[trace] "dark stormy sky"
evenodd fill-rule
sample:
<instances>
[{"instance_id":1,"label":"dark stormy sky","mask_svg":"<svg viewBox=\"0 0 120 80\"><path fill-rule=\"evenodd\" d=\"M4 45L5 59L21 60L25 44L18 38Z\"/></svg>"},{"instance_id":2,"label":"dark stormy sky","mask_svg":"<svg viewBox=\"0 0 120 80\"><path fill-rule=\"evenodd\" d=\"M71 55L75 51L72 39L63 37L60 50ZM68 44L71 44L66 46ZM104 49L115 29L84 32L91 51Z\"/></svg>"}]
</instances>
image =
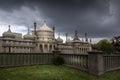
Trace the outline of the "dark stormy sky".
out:
<instances>
[{"instance_id":1,"label":"dark stormy sky","mask_svg":"<svg viewBox=\"0 0 120 80\"><path fill-rule=\"evenodd\" d=\"M0 0L0 25L2 28L1 32L7 28L3 28L10 24L13 26L11 28L14 30L12 31L26 32L28 26L32 28L30 29L33 29L33 22L36 21L38 25L37 27L39 28L42 24L45 18L47 20L47 24L52 27L54 25L56 28L56 33L58 33L60 32L64 37L66 32L71 34L70 35L73 37L75 29L76 30L77 30L79 34L80 38L84 36L84 33L88 33L88 36L91 38L113 38L111 37L120 35L120 0Z\"/></svg>"}]
</instances>

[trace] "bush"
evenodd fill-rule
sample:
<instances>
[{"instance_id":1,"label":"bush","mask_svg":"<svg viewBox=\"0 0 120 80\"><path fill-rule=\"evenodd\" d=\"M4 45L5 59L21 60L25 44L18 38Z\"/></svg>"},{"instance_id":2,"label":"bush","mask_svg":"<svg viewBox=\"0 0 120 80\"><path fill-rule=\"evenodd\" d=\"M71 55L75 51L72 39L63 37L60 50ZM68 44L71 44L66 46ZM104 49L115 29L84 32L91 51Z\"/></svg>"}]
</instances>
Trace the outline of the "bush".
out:
<instances>
[{"instance_id":1,"label":"bush","mask_svg":"<svg viewBox=\"0 0 120 80\"><path fill-rule=\"evenodd\" d=\"M113 53L115 49L114 48L112 44L107 40L104 39L104 40L99 41L96 46L97 46L97 49L103 51L107 53Z\"/></svg>"},{"instance_id":2,"label":"bush","mask_svg":"<svg viewBox=\"0 0 120 80\"><path fill-rule=\"evenodd\" d=\"M52 60L53 64L56 65L60 65L64 64L64 60L62 56L54 56Z\"/></svg>"}]
</instances>

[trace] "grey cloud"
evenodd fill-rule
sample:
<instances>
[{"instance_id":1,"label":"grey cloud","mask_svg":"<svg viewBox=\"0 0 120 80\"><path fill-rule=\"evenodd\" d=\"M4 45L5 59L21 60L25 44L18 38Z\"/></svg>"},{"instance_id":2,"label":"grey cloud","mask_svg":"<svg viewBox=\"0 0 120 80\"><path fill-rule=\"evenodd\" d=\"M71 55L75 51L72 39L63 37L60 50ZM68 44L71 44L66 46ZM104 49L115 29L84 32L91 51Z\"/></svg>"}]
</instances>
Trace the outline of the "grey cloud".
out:
<instances>
[{"instance_id":1,"label":"grey cloud","mask_svg":"<svg viewBox=\"0 0 120 80\"><path fill-rule=\"evenodd\" d=\"M120 1L118 0L10 0L12 1L6 0L3 1L1 0L0 5L0 9L2 9L2 10L12 14L11 17L9 17L12 22L13 20L13 23L20 25L24 24L29 25L32 27L33 27L32 21L33 22L35 18L39 26L40 24L41 26L42 19L48 19L48 26L55 25L56 29L56 32L62 32L62 34L65 34L67 32L71 34L73 36L74 31L77 30L78 30L79 33L81 37L82 37L85 32L89 34L90 37L108 37L108 38L119 34L120 30L119 24L120 20L119 15L120 6L119 5ZM8 15L6 13L5 17L1 17L8 19L8 20L4 20L9 22ZM27 6L28 10L28 11L23 9L22 11L21 9L22 7L26 8ZM21 10L21 12L18 11ZM20 15L19 16L19 17L16 16ZM0 13L2 13L1 11ZM1 20L3 20L2 18Z\"/></svg>"}]
</instances>

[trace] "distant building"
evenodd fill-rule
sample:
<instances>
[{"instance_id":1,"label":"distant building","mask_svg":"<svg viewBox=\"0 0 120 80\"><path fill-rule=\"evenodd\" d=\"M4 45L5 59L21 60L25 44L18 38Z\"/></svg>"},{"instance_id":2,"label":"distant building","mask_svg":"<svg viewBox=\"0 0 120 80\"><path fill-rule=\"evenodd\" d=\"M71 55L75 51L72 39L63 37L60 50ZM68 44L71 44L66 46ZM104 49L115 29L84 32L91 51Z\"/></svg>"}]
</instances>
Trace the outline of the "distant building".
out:
<instances>
[{"instance_id":1,"label":"distant building","mask_svg":"<svg viewBox=\"0 0 120 80\"><path fill-rule=\"evenodd\" d=\"M34 30L33 30L31 35L30 32L29 27L28 30L27 34L23 36L23 37L22 39L22 34L20 33L15 33L11 31L10 26L9 24L8 28L9 27L8 31L4 32L0 38L0 52L3 53L52 53L52 51L57 50L61 51L61 53L76 54L84 54L88 52L86 51L90 51L92 50L91 45L88 41L87 37L86 36L86 41L81 41L78 36L77 32L76 30L74 38L72 41L70 38L67 32L66 35L66 41L67 42L63 43L63 38L62 40L59 33L59 35L57 39L56 40L54 36L55 32L55 27L51 28L46 25L46 21L44 21L43 26L38 29L36 29L37 24L36 23L35 21L34 26Z\"/></svg>"}]
</instances>

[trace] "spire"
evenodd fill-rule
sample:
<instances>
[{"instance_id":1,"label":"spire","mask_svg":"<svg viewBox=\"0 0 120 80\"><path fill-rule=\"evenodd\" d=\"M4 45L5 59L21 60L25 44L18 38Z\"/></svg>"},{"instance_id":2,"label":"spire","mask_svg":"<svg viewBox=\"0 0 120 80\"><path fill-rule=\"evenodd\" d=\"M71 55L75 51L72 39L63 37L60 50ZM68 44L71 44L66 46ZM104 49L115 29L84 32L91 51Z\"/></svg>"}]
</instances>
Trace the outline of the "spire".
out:
<instances>
[{"instance_id":1,"label":"spire","mask_svg":"<svg viewBox=\"0 0 120 80\"><path fill-rule=\"evenodd\" d=\"M34 35L38 35L36 33L36 28L37 24L35 20L34 25Z\"/></svg>"},{"instance_id":2,"label":"spire","mask_svg":"<svg viewBox=\"0 0 120 80\"><path fill-rule=\"evenodd\" d=\"M35 20L34 24L35 28L37 24Z\"/></svg>"},{"instance_id":3,"label":"spire","mask_svg":"<svg viewBox=\"0 0 120 80\"><path fill-rule=\"evenodd\" d=\"M44 25L46 25L46 21L47 22L45 18L44 20Z\"/></svg>"},{"instance_id":4,"label":"spire","mask_svg":"<svg viewBox=\"0 0 120 80\"><path fill-rule=\"evenodd\" d=\"M60 34L59 32L58 37L57 39L58 43L62 43L64 41L60 38Z\"/></svg>"},{"instance_id":5,"label":"spire","mask_svg":"<svg viewBox=\"0 0 120 80\"><path fill-rule=\"evenodd\" d=\"M53 38L55 38L55 28L53 24Z\"/></svg>"},{"instance_id":6,"label":"spire","mask_svg":"<svg viewBox=\"0 0 120 80\"><path fill-rule=\"evenodd\" d=\"M88 42L87 33L85 33L85 41Z\"/></svg>"},{"instance_id":7,"label":"spire","mask_svg":"<svg viewBox=\"0 0 120 80\"><path fill-rule=\"evenodd\" d=\"M53 25L53 30L54 32L55 28Z\"/></svg>"},{"instance_id":8,"label":"spire","mask_svg":"<svg viewBox=\"0 0 120 80\"><path fill-rule=\"evenodd\" d=\"M90 43L92 43L91 37L90 39Z\"/></svg>"},{"instance_id":9,"label":"spire","mask_svg":"<svg viewBox=\"0 0 120 80\"><path fill-rule=\"evenodd\" d=\"M46 19L44 19L44 23L46 23Z\"/></svg>"},{"instance_id":10,"label":"spire","mask_svg":"<svg viewBox=\"0 0 120 80\"><path fill-rule=\"evenodd\" d=\"M67 32L66 34L66 43L70 43L71 41L70 36Z\"/></svg>"},{"instance_id":11,"label":"spire","mask_svg":"<svg viewBox=\"0 0 120 80\"><path fill-rule=\"evenodd\" d=\"M28 34L30 34L30 30L28 25Z\"/></svg>"},{"instance_id":12,"label":"spire","mask_svg":"<svg viewBox=\"0 0 120 80\"><path fill-rule=\"evenodd\" d=\"M77 40L78 38L78 33L79 32L75 31L75 36Z\"/></svg>"},{"instance_id":13,"label":"spire","mask_svg":"<svg viewBox=\"0 0 120 80\"><path fill-rule=\"evenodd\" d=\"M59 39L60 37L60 32L58 35Z\"/></svg>"},{"instance_id":14,"label":"spire","mask_svg":"<svg viewBox=\"0 0 120 80\"><path fill-rule=\"evenodd\" d=\"M8 32L12 32L11 31L10 27L12 26L8 25L8 29L9 27Z\"/></svg>"},{"instance_id":15,"label":"spire","mask_svg":"<svg viewBox=\"0 0 120 80\"><path fill-rule=\"evenodd\" d=\"M67 42L68 34L68 33L66 33L66 40Z\"/></svg>"},{"instance_id":16,"label":"spire","mask_svg":"<svg viewBox=\"0 0 120 80\"><path fill-rule=\"evenodd\" d=\"M78 32L76 30L75 33L74 40L79 40L78 36Z\"/></svg>"}]
</instances>

